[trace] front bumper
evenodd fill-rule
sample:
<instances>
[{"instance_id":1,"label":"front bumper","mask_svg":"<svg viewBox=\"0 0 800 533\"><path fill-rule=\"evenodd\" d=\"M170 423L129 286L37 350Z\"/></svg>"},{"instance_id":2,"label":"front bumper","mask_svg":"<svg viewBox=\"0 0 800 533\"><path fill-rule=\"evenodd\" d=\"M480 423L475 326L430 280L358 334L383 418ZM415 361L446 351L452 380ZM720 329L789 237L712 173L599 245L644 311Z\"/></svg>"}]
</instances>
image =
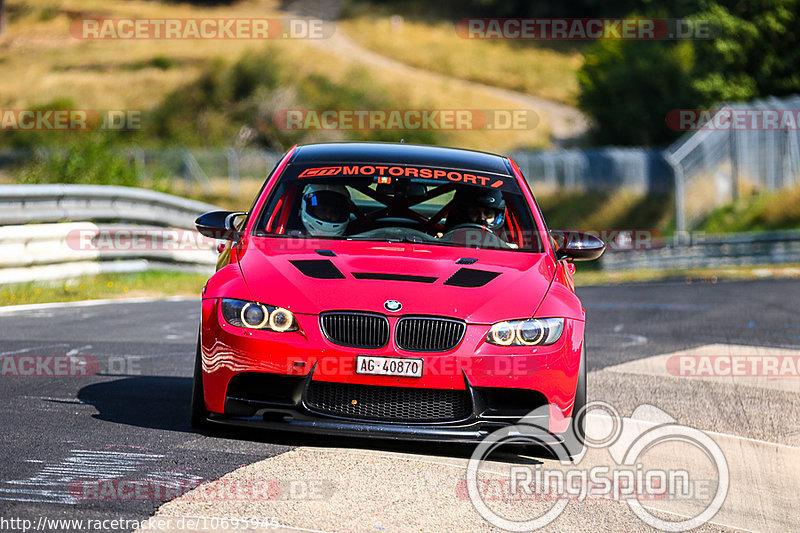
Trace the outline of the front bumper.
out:
<instances>
[{"instance_id":1,"label":"front bumper","mask_svg":"<svg viewBox=\"0 0 800 533\"><path fill-rule=\"evenodd\" d=\"M426 426L406 424L386 424L299 417L295 413L281 420L266 420L262 417L238 417L211 413L208 418L209 422L234 426L317 434L324 434L358 438L378 438L435 442L468 443L473 444L480 441L496 430L508 424L497 425L478 422L459 425L437 426ZM537 444L554 445L564 443L563 437L543 431L533 434ZM531 433L526 431L525 436L531 437Z\"/></svg>"},{"instance_id":2,"label":"front bumper","mask_svg":"<svg viewBox=\"0 0 800 533\"><path fill-rule=\"evenodd\" d=\"M548 405L543 395L534 391L516 391L515 401L511 402L508 398L501 398L503 390L472 387L465 376L463 391L441 391L463 394L467 408L453 420L425 421L420 420L410 421L397 418L372 419L363 415L339 412L317 405L308 390L313 384L313 370L305 377L282 376L273 374L244 373L231 385L225 400L224 413L210 413L208 421L222 424L276 430L331 434L350 437L372 437L409 440L472 443L479 441L494 431L518 423L524 416L526 426L525 435L534 435L538 443L552 445L563 441L560 435L549 433L551 411L555 406ZM384 387L366 386L362 388L374 391Z\"/></svg>"},{"instance_id":3,"label":"front bumper","mask_svg":"<svg viewBox=\"0 0 800 533\"><path fill-rule=\"evenodd\" d=\"M321 334L317 315L296 315L303 333L284 334L233 327L226 323L218 310L217 299L204 299L201 345L205 402L210 421L223 424L349 436L460 442L476 442L496 430L516 423L523 417L541 429L542 442L560 442L559 434L566 430L573 405L583 336L583 321L568 320L561 340L550 346L511 350L483 342L489 326L469 325L460 346L448 353L411 353L399 351L392 343L380 350L353 349L335 345ZM424 421L348 415L318 409L308 401L307 392L310 384L319 382L360 387L397 388L413 391L457 391L468 396L469 409L463 415L446 420ZM424 359L424 376L420 379L356 374L353 362L358 354L416 357ZM238 392L231 384L245 374L295 381L296 387L279 398L258 391L274 390L272 383ZM539 414L534 420L527 417L535 408Z\"/></svg>"}]
</instances>

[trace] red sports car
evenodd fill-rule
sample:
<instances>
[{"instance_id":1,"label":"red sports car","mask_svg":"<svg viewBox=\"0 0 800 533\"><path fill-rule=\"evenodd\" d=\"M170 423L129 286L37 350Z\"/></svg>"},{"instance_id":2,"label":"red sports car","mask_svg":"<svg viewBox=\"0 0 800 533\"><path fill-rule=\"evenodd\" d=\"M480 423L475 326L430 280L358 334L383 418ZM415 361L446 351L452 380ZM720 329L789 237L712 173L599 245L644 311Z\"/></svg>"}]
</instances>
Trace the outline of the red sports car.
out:
<instances>
[{"instance_id":1,"label":"red sports car","mask_svg":"<svg viewBox=\"0 0 800 533\"><path fill-rule=\"evenodd\" d=\"M524 176L510 158L467 150L393 143L329 143L293 147L278 162L248 213L210 212L196 219L201 234L230 241L204 291L191 409L192 424L201 427L210 422L342 435L473 442L537 409L544 409L546 437L563 443L573 415L586 401L585 312L574 292L572 260L596 259L605 249L602 240L576 232L549 232ZM568 443L573 452L582 446L581 430L576 441Z\"/></svg>"}]
</instances>

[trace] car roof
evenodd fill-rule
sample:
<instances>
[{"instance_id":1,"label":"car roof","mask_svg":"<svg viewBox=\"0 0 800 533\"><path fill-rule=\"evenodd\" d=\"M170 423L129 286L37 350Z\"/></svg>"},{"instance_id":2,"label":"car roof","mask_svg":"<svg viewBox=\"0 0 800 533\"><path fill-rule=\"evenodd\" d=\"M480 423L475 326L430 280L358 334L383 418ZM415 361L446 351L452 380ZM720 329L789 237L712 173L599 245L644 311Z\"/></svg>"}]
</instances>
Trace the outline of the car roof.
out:
<instances>
[{"instance_id":1,"label":"car roof","mask_svg":"<svg viewBox=\"0 0 800 533\"><path fill-rule=\"evenodd\" d=\"M488 172L505 175L511 175L506 158L495 154L462 149L403 143L357 142L343 142L341 143L324 143L298 146L290 163L325 163L344 162L410 164L420 166L441 167Z\"/></svg>"}]
</instances>

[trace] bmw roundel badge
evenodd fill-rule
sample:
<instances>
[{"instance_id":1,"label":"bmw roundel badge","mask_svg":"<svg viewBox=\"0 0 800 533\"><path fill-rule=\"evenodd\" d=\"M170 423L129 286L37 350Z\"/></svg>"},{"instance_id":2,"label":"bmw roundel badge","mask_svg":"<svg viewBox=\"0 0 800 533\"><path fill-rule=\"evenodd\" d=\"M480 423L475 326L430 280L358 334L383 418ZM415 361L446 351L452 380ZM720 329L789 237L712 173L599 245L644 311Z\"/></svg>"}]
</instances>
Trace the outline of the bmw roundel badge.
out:
<instances>
[{"instance_id":1,"label":"bmw roundel badge","mask_svg":"<svg viewBox=\"0 0 800 533\"><path fill-rule=\"evenodd\" d=\"M387 311L394 312L399 311L402 307L402 305L399 301L395 300L387 300L384 304L384 306Z\"/></svg>"}]
</instances>

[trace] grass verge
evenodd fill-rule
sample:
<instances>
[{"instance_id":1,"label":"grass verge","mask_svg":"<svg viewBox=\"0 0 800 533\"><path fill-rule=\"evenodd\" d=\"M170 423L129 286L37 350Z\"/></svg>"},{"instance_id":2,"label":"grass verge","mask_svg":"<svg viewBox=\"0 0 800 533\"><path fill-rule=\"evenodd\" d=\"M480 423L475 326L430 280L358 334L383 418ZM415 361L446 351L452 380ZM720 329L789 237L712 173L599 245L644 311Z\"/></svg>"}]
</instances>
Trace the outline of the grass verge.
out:
<instances>
[{"instance_id":1,"label":"grass verge","mask_svg":"<svg viewBox=\"0 0 800 533\"><path fill-rule=\"evenodd\" d=\"M712 211L701 224L700 228L710 233L740 232L747 231L763 231L800 228L800 186L773 192L760 192L742 196L735 201Z\"/></svg>"},{"instance_id":2,"label":"grass verge","mask_svg":"<svg viewBox=\"0 0 800 533\"><path fill-rule=\"evenodd\" d=\"M697 283L715 283L727 281L743 281L763 279L800 279L800 265L773 265L740 267L706 268L679 270L630 270L618 271L582 270L582 265L578 264L575 276L575 282L578 287L666 281L681 281L688 284Z\"/></svg>"},{"instance_id":3,"label":"grass verge","mask_svg":"<svg viewBox=\"0 0 800 533\"><path fill-rule=\"evenodd\" d=\"M664 233L672 229L674 214L674 200L671 195L661 194L645 195L622 190L607 192L572 192L564 191L535 193L536 197L548 226L553 229L564 229L590 231L619 230L655 230Z\"/></svg>"},{"instance_id":4,"label":"grass verge","mask_svg":"<svg viewBox=\"0 0 800 533\"><path fill-rule=\"evenodd\" d=\"M139 273L111 274L100 274L50 282L33 282L21 284L0 285L0 306L115 298L185 296L199 298L208 276L201 274L170 271L150 271Z\"/></svg>"},{"instance_id":5,"label":"grass verge","mask_svg":"<svg viewBox=\"0 0 800 533\"><path fill-rule=\"evenodd\" d=\"M133 274L103 274L53 282L16 284L0 286L0 306L122 298L186 296L199 298L207 279L206 275L169 271L153 271ZM574 281L578 287L664 281L679 281L687 283L715 283L729 281L768 279L800 279L800 265L733 267L718 269L607 271L587 270L579 263Z\"/></svg>"}]
</instances>

